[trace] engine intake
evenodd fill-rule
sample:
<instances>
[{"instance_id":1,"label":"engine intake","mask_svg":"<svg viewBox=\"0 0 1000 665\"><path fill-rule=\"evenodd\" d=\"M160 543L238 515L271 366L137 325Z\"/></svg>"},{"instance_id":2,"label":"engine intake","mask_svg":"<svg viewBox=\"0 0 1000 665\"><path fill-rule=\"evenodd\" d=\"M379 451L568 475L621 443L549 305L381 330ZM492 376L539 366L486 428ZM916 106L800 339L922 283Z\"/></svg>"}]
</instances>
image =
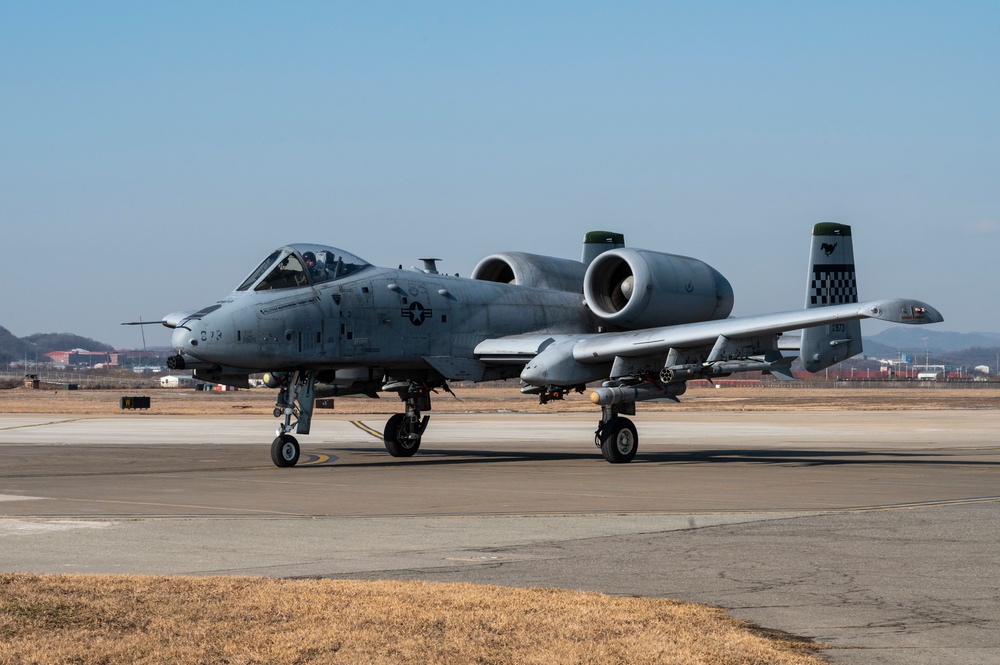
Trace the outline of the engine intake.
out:
<instances>
[{"instance_id":1,"label":"engine intake","mask_svg":"<svg viewBox=\"0 0 1000 665\"><path fill-rule=\"evenodd\" d=\"M721 273L702 261L687 257L644 250L623 248L606 251L598 256L589 266L584 279L584 295L588 306L594 314L606 322L624 329L629 329L673 325L726 318L732 310L734 298L731 285Z\"/></svg>"},{"instance_id":2,"label":"engine intake","mask_svg":"<svg viewBox=\"0 0 1000 665\"><path fill-rule=\"evenodd\" d=\"M578 261L518 252L506 252L488 256L480 261L474 268L471 277L478 280L532 287L545 288L581 294L587 266Z\"/></svg>"}]
</instances>

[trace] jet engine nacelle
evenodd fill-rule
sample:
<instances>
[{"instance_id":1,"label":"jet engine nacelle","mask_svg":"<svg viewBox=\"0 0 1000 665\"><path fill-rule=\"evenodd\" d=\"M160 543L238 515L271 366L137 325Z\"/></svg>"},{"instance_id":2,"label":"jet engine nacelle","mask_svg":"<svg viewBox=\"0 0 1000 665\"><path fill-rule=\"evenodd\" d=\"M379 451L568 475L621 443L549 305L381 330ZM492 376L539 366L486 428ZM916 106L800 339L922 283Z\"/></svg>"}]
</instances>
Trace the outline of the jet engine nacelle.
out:
<instances>
[{"instance_id":1,"label":"jet engine nacelle","mask_svg":"<svg viewBox=\"0 0 1000 665\"><path fill-rule=\"evenodd\" d=\"M633 329L672 325L727 318L733 308L733 290L727 279L708 264L693 258L645 250L622 248L607 251L596 257L587 270L584 280L584 295L588 306L593 313L606 322L624 329Z\"/></svg>"},{"instance_id":2,"label":"jet engine nacelle","mask_svg":"<svg viewBox=\"0 0 1000 665\"><path fill-rule=\"evenodd\" d=\"M478 263L471 274L472 278L484 281L513 284L524 286L550 289L581 294L587 266L578 261L518 252L507 252L488 256Z\"/></svg>"}]
</instances>

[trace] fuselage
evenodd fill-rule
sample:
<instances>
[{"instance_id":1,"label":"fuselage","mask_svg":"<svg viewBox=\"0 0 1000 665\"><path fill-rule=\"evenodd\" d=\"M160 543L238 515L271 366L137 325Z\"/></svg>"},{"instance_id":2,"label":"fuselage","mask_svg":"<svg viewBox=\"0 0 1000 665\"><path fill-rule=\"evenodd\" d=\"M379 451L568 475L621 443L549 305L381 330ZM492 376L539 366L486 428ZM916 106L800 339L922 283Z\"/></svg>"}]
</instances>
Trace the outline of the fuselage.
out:
<instances>
[{"instance_id":1,"label":"fuselage","mask_svg":"<svg viewBox=\"0 0 1000 665\"><path fill-rule=\"evenodd\" d=\"M475 346L484 339L526 333L596 333L597 323L583 303L582 294L482 281L417 270L388 269L374 266L333 247L291 245L274 252L237 290L201 311L176 315L172 344L177 353L195 360L245 372L269 370L366 367L427 368L429 359L472 358ZM302 256L308 253L328 256L317 268L306 268Z\"/></svg>"}]
</instances>

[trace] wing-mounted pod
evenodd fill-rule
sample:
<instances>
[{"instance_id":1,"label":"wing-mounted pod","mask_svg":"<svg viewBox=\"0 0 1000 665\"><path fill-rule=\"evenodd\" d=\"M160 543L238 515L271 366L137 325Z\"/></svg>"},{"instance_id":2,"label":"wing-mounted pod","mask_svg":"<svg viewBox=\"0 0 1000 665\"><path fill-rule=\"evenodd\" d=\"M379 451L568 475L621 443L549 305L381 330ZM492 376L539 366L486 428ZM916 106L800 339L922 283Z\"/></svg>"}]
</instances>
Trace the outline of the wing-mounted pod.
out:
<instances>
[{"instance_id":1,"label":"wing-mounted pod","mask_svg":"<svg viewBox=\"0 0 1000 665\"><path fill-rule=\"evenodd\" d=\"M574 293L581 293L587 267L582 262L521 252L506 252L491 255L481 260L473 270L471 278L485 281L512 284L529 287L544 288Z\"/></svg>"},{"instance_id":2,"label":"wing-mounted pod","mask_svg":"<svg viewBox=\"0 0 1000 665\"><path fill-rule=\"evenodd\" d=\"M588 306L594 314L606 322L623 329L637 329L723 319L729 315L733 306L733 290L727 279L712 267L699 260L682 256L637 249L612 249L597 256L590 265L584 279L584 295Z\"/></svg>"}]
</instances>

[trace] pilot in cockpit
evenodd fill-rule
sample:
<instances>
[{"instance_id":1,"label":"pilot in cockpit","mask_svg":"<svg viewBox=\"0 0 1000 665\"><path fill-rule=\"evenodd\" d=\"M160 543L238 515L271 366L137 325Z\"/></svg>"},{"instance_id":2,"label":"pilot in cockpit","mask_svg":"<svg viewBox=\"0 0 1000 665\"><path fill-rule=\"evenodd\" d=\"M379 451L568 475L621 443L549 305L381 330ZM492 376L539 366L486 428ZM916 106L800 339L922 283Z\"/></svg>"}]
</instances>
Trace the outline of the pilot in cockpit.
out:
<instances>
[{"instance_id":1,"label":"pilot in cockpit","mask_svg":"<svg viewBox=\"0 0 1000 665\"><path fill-rule=\"evenodd\" d=\"M319 267L318 268L315 253L308 251L303 254L303 258L307 270L314 283L326 281L329 277L328 271L324 268Z\"/></svg>"}]
</instances>

